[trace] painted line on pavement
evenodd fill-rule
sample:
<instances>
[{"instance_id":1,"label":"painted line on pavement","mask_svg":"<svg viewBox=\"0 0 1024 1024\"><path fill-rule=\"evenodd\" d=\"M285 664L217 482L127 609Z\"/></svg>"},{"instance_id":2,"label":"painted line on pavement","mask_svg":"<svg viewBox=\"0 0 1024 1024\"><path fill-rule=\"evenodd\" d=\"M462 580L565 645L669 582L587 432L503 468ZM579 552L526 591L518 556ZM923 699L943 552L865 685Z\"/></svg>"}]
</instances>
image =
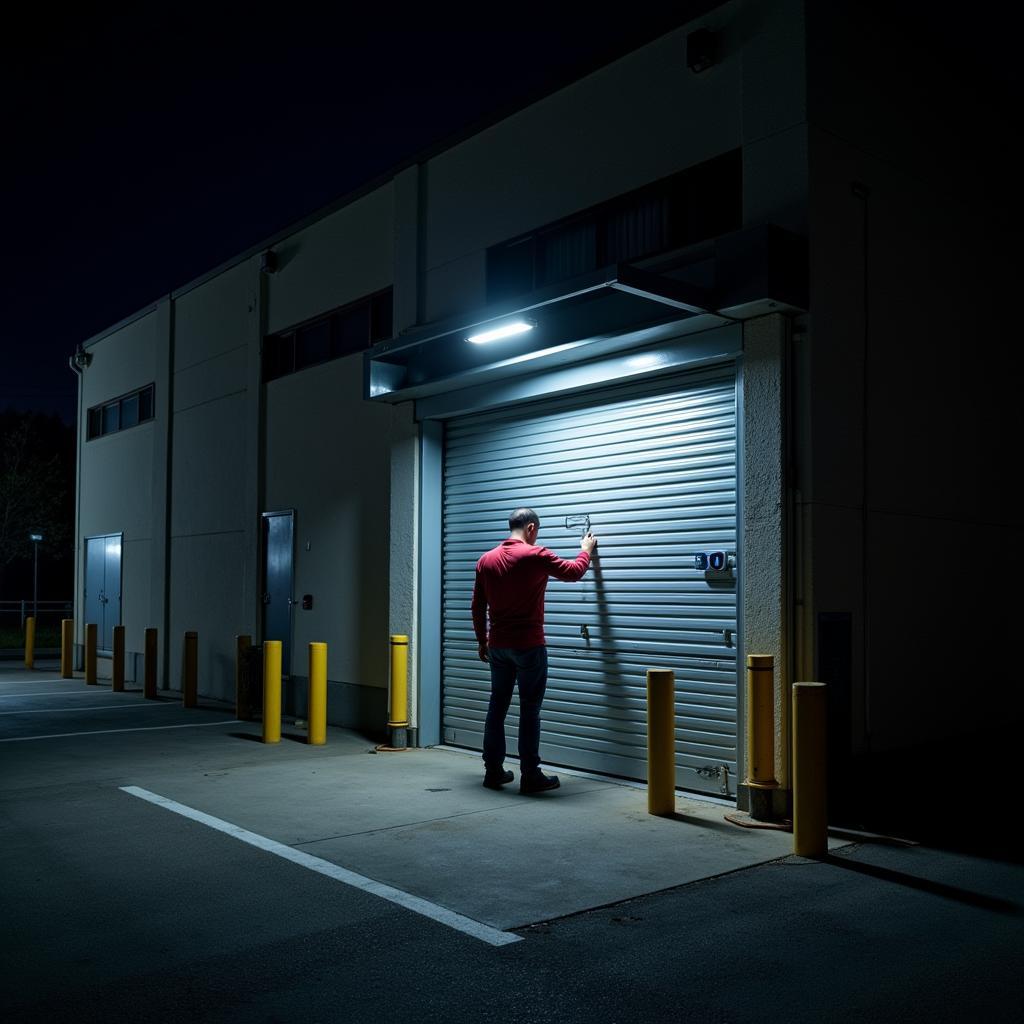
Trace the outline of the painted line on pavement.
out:
<instances>
[{"instance_id":1,"label":"painted line on pavement","mask_svg":"<svg viewBox=\"0 0 1024 1024\"><path fill-rule=\"evenodd\" d=\"M144 709L164 707L175 707L179 705L168 703L155 703L126 704L96 705L87 707L67 708L54 708L0 711L0 716L31 714L52 714L60 712L78 712L88 710L103 710L101 711L124 709Z\"/></svg>"},{"instance_id":2,"label":"painted line on pavement","mask_svg":"<svg viewBox=\"0 0 1024 1024\"><path fill-rule=\"evenodd\" d=\"M0 692L0 699L28 697L58 695L69 697L78 696L93 697L101 693L110 692L109 687L101 686L98 688L92 687L88 690L37 691L22 693L10 693ZM140 690L134 690L133 692L143 692Z\"/></svg>"},{"instance_id":3,"label":"painted line on pavement","mask_svg":"<svg viewBox=\"0 0 1024 1024\"><path fill-rule=\"evenodd\" d=\"M192 728L237 724L242 724L240 720L229 720L231 721L217 722L193 723L177 725L152 727L141 727L121 729L91 730L80 732L21 737L10 737L0 739L0 743L20 742L49 739L131 732Z\"/></svg>"},{"instance_id":4,"label":"painted line on pavement","mask_svg":"<svg viewBox=\"0 0 1024 1024\"><path fill-rule=\"evenodd\" d=\"M120 789L125 792L226 834L238 840L353 887L372 894L494 946L502 946L523 940L521 936L493 928L426 900L288 846L139 787L125 786Z\"/></svg>"},{"instance_id":5,"label":"painted line on pavement","mask_svg":"<svg viewBox=\"0 0 1024 1024\"><path fill-rule=\"evenodd\" d=\"M20 677L12 679L0 679L0 685L9 684L23 685L29 682L41 684L58 683L68 682L69 683L77 682L81 683L85 681L82 677L72 678L57 677L50 679L34 679L36 678L25 679ZM4 671L0 668L0 675ZM24 670L29 673L32 670Z\"/></svg>"}]
</instances>

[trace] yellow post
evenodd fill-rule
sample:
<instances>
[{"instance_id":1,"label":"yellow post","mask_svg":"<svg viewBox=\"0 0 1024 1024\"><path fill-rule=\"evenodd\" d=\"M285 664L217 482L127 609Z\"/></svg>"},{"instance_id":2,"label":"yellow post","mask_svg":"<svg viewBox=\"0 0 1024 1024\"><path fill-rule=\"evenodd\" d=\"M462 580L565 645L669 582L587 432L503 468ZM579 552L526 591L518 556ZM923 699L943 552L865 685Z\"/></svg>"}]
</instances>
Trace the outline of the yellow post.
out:
<instances>
[{"instance_id":1,"label":"yellow post","mask_svg":"<svg viewBox=\"0 0 1024 1024\"><path fill-rule=\"evenodd\" d=\"M309 642L308 743L312 745L322 745L326 743L327 677L327 644L319 642Z\"/></svg>"},{"instance_id":2,"label":"yellow post","mask_svg":"<svg viewBox=\"0 0 1024 1024\"><path fill-rule=\"evenodd\" d=\"M145 630L144 657L144 699L157 699L157 628L148 626Z\"/></svg>"},{"instance_id":3,"label":"yellow post","mask_svg":"<svg viewBox=\"0 0 1024 1024\"><path fill-rule=\"evenodd\" d=\"M183 707L188 708L195 708L197 704L198 635L197 631L186 631L184 635L183 686Z\"/></svg>"},{"instance_id":4,"label":"yellow post","mask_svg":"<svg viewBox=\"0 0 1024 1024\"><path fill-rule=\"evenodd\" d=\"M236 718L246 721L251 719L251 694L252 680L247 680L247 692L243 695L242 677L243 671L243 663L246 653L252 644L250 635L236 635L235 689L236 697Z\"/></svg>"},{"instance_id":5,"label":"yellow post","mask_svg":"<svg viewBox=\"0 0 1024 1024\"><path fill-rule=\"evenodd\" d=\"M826 684L812 682L794 683L792 700L793 756L793 822L794 854L805 857L821 857L827 853L826 730Z\"/></svg>"},{"instance_id":6,"label":"yellow post","mask_svg":"<svg viewBox=\"0 0 1024 1024\"><path fill-rule=\"evenodd\" d=\"M112 674L112 692L123 692L125 675L125 628L122 624L113 627Z\"/></svg>"},{"instance_id":7,"label":"yellow post","mask_svg":"<svg viewBox=\"0 0 1024 1024\"><path fill-rule=\"evenodd\" d=\"M63 619L61 625L61 678L73 678L73 672L74 619Z\"/></svg>"},{"instance_id":8,"label":"yellow post","mask_svg":"<svg viewBox=\"0 0 1024 1024\"><path fill-rule=\"evenodd\" d=\"M389 709L389 719L388 724L391 735L391 747L396 748L404 748L407 742L406 735L408 724L408 635L390 635L391 649Z\"/></svg>"},{"instance_id":9,"label":"yellow post","mask_svg":"<svg viewBox=\"0 0 1024 1024\"><path fill-rule=\"evenodd\" d=\"M264 743L279 743L281 736L281 675L282 641L265 641L263 645L264 666L263 671L263 720L262 739Z\"/></svg>"},{"instance_id":10,"label":"yellow post","mask_svg":"<svg viewBox=\"0 0 1024 1024\"><path fill-rule=\"evenodd\" d=\"M757 820L769 820L772 816L772 799L770 791L779 788L774 775L774 656L753 654L747 656L747 687L746 702L747 778L745 783L749 790L751 817Z\"/></svg>"},{"instance_id":11,"label":"yellow post","mask_svg":"<svg viewBox=\"0 0 1024 1024\"><path fill-rule=\"evenodd\" d=\"M87 684L97 684L97 624L88 622L85 627L85 680Z\"/></svg>"},{"instance_id":12,"label":"yellow post","mask_svg":"<svg viewBox=\"0 0 1024 1024\"><path fill-rule=\"evenodd\" d=\"M27 669L32 669L34 665L35 631L35 617L27 617L25 621L25 641L24 664Z\"/></svg>"},{"instance_id":13,"label":"yellow post","mask_svg":"<svg viewBox=\"0 0 1024 1024\"><path fill-rule=\"evenodd\" d=\"M650 814L661 816L671 815L675 810L675 777L674 754L675 727L674 686L674 673L670 670L647 670L647 683L648 810Z\"/></svg>"}]
</instances>

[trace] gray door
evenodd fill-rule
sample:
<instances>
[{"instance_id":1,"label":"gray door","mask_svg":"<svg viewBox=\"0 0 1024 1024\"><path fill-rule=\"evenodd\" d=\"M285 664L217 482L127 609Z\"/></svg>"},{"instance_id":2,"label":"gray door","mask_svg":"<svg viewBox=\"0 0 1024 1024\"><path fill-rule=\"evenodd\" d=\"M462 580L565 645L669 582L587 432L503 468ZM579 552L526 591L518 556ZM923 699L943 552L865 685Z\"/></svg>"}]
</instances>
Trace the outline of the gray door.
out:
<instances>
[{"instance_id":1,"label":"gray door","mask_svg":"<svg viewBox=\"0 0 1024 1024\"><path fill-rule=\"evenodd\" d=\"M263 635L264 640L278 640L282 642L282 675L290 675L293 592L293 559L294 511L263 513L263 573L264 587L263 606L264 610Z\"/></svg>"},{"instance_id":2,"label":"gray door","mask_svg":"<svg viewBox=\"0 0 1024 1024\"><path fill-rule=\"evenodd\" d=\"M121 562L122 534L86 538L86 567L84 600L85 622L97 624L97 640L98 650L107 653L112 652L113 627L121 623Z\"/></svg>"},{"instance_id":3,"label":"gray door","mask_svg":"<svg viewBox=\"0 0 1024 1024\"><path fill-rule=\"evenodd\" d=\"M641 779L646 777L646 669L672 668L676 679L676 782L683 788L721 794L727 768L730 794L734 794L737 767L736 442L736 381L731 368L639 385L625 386L453 420L446 427L443 510L443 717L445 742L480 749L489 688L488 668L478 660L469 609L477 557L507 536L507 514L517 503L532 506L542 519L538 542L569 558L578 553L581 527L565 518L588 515L599 540L598 557L581 583L549 582L545 604L550 677L542 717L542 756L547 763ZM728 566L720 571L696 569L696 554L725 551ZM508 719L511 750L515 749L517 704Z\"/></svg>"}]
</instances>

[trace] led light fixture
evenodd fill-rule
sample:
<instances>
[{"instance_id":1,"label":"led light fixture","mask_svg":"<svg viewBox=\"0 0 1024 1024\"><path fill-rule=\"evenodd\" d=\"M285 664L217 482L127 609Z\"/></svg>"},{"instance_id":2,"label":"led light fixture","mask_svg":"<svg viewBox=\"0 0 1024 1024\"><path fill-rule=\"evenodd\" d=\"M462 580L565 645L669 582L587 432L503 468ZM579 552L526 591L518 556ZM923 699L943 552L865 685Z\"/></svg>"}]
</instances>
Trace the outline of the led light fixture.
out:
<instances>
[{"instance_id":1,"label":"led light fixture","mask_svg":"<svg viewBox=\"0 0 1024 1024\"><path fill-rule=\"evenodd\" d=\"M483 344L488 342L515 336L531 331L536 326L535 322L524 320L520 320L492 329L468 336L466 340L471 343L478 344Z\"/></svg>"}]
</instances>

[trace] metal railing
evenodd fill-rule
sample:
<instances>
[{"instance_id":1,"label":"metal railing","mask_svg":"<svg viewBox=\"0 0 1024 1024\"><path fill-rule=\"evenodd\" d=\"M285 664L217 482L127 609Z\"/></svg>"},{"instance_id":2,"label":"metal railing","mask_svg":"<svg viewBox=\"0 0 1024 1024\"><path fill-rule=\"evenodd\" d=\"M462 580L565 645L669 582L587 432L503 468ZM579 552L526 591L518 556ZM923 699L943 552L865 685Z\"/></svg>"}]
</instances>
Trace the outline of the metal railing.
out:
<instances>
[{"instance_id":1,"label":"metal railing","mask_svg":"<svg viewBox=\"0 0 1024 1024\"><path fill-rule=\"evenodd\" d=\"M26 619L36 611L36 638L54 633L59 647L61 619L73 617L73 601L38 601L34 603L31 599L0 601L0 648L17 646L23 643Z\"/></svg>"}]
</instances>

